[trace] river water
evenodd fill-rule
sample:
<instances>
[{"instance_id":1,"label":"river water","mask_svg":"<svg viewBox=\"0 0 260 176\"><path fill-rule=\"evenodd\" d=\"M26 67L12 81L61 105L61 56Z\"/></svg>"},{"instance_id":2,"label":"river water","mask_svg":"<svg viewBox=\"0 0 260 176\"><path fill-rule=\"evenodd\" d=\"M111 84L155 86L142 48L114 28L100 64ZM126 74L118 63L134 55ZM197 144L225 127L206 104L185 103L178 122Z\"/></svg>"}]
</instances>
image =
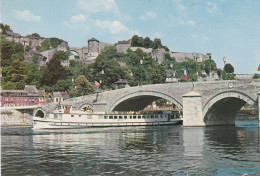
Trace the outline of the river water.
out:
<instances>
[{"instance_id":1,"label":"river water","mask_svg":"<svg viewBox=\"0 0 260 176\"><path fill-rule=\"evenodd\" d=\"M193 175L260 175L260 134L258 126L258 121L236 121L236 126L200 127L192 128L177 126L125 127L101 128L94 128L75 130L56 130L34 131L28 127L2 127L1 132L1 144L2 175L10 176L17 175L47 175L54 176L77 175L81 176L90 175L164 175L184 175L188 174Z\"/></svg>"}]
</instances>

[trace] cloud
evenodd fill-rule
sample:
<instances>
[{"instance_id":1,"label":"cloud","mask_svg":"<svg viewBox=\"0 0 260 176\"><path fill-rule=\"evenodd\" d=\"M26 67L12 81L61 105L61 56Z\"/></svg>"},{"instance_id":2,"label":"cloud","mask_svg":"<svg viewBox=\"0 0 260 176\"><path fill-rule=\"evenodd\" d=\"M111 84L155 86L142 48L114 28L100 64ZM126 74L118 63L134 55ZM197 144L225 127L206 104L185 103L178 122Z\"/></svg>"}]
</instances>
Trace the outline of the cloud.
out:
<instances>
[{"instance_id":1,"label":"cloud","mask_svg":"<svg viewBox=\"0 0 260 176\"><path fill-rule=\"evenodd\" d=\"M178 7L176 8L182 11L186 9L186 7L187 6L183 5L182 0L172 0L173 3L175 7Z\"/></svg>"},{"instance_id":2,"label":"cloud","mask_svg":"<svg viewBox=\"0 0 260 176\"><path fill-rule=\"evenodd\" d=\"M221 15L222 13L219 9L217 5L217 4L209 2L207 2L207 6L206 10L209 14L214 15Z\"/></svg>"},{"instance_id":3,"label":"cloud","mask_svg":"<svg viewBox=\"0 0 260 176\"><path fill-rule=\"evenodd\" d=\"M72 16L70 19L70 21L73 23L83 22L86 21L86 17L82 14L78 14L80 15Z\"/></svg>"},{"instance_id":4,"label":"cloud","mask_svg":"<svg viewBox=\"0 0 260 176\"><path fill-rule=\"evenodd\" d=\"M186 22L187 25L196 26L197 24L197 22L192 20L190 20Z\"/></svg>"},{"instance_id":5,"label":"cloud","mask_svg":"<svg viewBox=\"0 0 260 176\"><path fill-rule=\"evenodd\" d=\"M117 20L113 21L107 21L109 20L105 21L97 20L96 23L97 26L104 29L107 29L111 32L109 33L115 34L120 33L126 31L128 31L128 28L121 23L121 22Z\"/></svg>"},{"instance_id":6,"label":"cloud","mask_svg":"<svg viewBox=\"0 0 260 176\"><path fill-rule=\"evenodd\" d=\"M197 39L198 37L198 35L196 34L191 34L191 36L193 39Z\"/></svg>"},{"instance_id":7,"label":"cloud","mask_svg":"<svg viewBox=\"0 0 260 176\"><path fill-rule=\"evenodd\" d=\"M161 33L155 32L153 35L154 38L157 38L162 39L163 37L163 35Z\"/></svg>"},{"instance_id":8,"label":"cloud","mask_svg":"<svg viewBox=\"0 0 260 176\"><path fill-rule=\"evenodd\" d=\"M82 0L78 0L77 2L77 6L81 9L85 11L87 13L96 13L101 11L101 12L105 11L109 12L113 11L111 12L119 13L119 10L115 1L116 0L87 0L89 1Z\"/></svg>"},{"instance_id":9,"label":"cloud","mask_svg":"<svg viewBox=\"0 0 260 176\"><path fill-rule=\"evenodd\" d=\"M150 12L147 12L139 18L142 20L155 19L157 16L158 15L154 12L148 11Z\"/></svg>"},{"instance_id":10,"label":"cloud","mask_svg":"<svg viewBox=\"0 0 260 176\"><path fill-rule=\"evenodd\" d=\"M140 36L140 31L138 30L130 30L129 32L129 36L132 37L133 35L137 35Z\"/></svg>"},{"instance_id":11,"label":"cloud","mask_svg":"<svg viewBox=\"0 0 260 176\"><path fill-rule=\"evenodd\" d=\"M208 40L210 39L206 36L204 36L203 38L204 40Z\"/></svg>"},{"instance_id":12,"label":"cloud","mask_svg":"<svg viewBox=\"0 0 260 176\"><path fill-rule=\"evenodd\" d=\"M37 22L41 20L41 17L39 16L37 16L32 13L28 10L21 11L19 10L15 10L13 11L14 13L16 19L17 17L17 19L29 22Z\"/></svg>"}]
</instances>

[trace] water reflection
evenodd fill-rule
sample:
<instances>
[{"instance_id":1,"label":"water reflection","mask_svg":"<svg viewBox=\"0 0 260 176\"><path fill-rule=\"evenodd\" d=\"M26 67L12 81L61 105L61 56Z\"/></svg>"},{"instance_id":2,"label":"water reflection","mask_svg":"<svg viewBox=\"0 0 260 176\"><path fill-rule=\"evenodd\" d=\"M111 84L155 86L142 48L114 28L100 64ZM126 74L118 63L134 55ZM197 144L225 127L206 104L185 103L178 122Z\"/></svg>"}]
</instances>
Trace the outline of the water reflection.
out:
<instances>
[{"instance_id":1,"label":"water reflection","mask_svg":"<svg viewBox=\"0 0 260 176\"><path fill-rule=\"evenodd\" d=\"M116 175L184 175L188 172L193 175L241 175L245 173L256 175L260 172L259 130L257 121L255 126L251 124L243 125L239 124L235 127L226 126L222 127L190 128L182 128L182 126L133 127L97 128L74 130L65 130L33 131L29 128L2 128L2 175Z\"/></svg>"}]
</instances>

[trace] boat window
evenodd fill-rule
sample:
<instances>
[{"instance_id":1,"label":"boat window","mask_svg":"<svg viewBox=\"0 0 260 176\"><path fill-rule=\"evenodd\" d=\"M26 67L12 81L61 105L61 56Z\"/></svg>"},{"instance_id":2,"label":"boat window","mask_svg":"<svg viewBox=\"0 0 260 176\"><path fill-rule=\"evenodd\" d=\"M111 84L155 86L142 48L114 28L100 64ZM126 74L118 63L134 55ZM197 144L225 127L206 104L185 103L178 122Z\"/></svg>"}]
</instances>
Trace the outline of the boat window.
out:
<instances>
[{"instance_id":1,"label":"boat window","mask_svg":"<svg viewBox=\"0 0 260 176\"><path fill-rule=\"evenodd\" d=\"M161 118L163 118L163 115L160 115Z\"/></svg>"},{"instance_id":2,"label":"boat window","mask_svg":"<svg viewBox=\"0 0 260 176\"><path fill-rule=\"evenodd\" d=\"M74 117L74 115L71 115L71 117Z\"/></svg>"},{"instance_id":3,"label":"boat window","mask_svg":"<svg viewBox=\"0 0 260 176\"><path fill-rule=\"evenodd\" d=\"M155 115L155 118L158 118L158 115Z\"/></svg>"},{"instance_id":4,"label":"boat window","mask_svg":"<svg viewBox=\"0 0 260 176\"><path fill-rule=\"evenodd\" d=\"M143 119L145 119L145 116L142 116Z\"/></svg>"},{"instance_id":5,"label":"boat window","mask_svg":"<svg viewBox=\"0 0 260 176\"><path fill-rule=\"evenodd\" d=\"M119 116L119 119L123 119L123 117L121 116Z\"/></svg>"},{"instance_id":6,"label":"boat window","mask_svg":"<svg viewBox=\"0 0 260 176\"><path fill-rule=\"evenodd\" d=\"M132 119L132 116L130 116L130 119Z\"/></svg>"},{"instance_id":7,"label":"boat window","mask_svg":"<svg viewBox=\"0 0 260 176\"><path fill-rule=\"evenodd\" d=\"M133 119L136 119L136 116L133 116Z\"/></svg>"},{"instance_id":8,"label":"boat window","mask_svg":"<svg viewBox=\"0 0 260 176\"><path fill-rule=\"evenodd\" d=\"M141 119L141 116L138 116L138 119Z\"/></svg>"},{"instance_id":9,"label":"boat window","mask_svg":"<svg viewBox=\"0 0 260 176\"><path fill-rule=\"evenodd\" d=\"M151 118L154 118L154 115L151 115Z\"/></svg>"},{"instance_id":10,"label":"boat window","mask_svg":"<svg viewBox=\"0 0 260 176\"><path fill-rule=\"evenodd\" d=\"M92 119L92 115L87 115L87 119Z\"/></svg>"},{"instance_id":11,"label":"boat window","mask_svg":"<svg viewBox=\"0 0 260 176\"><path fill-rule=\"evenodd\" d=\"M78 116L81 117L81 115Z\"/></svg>"},{"instance_id":12,"label":"boat window","mask_svg":"<svg viewBox=\"0 0 260 176\"><path fill-rule=\"evenodd\" d=\"M127 116L124 116L124 119L127 119Z\"/></svg>"},{"instance_id":13,"label":"boat window","mask_svg":"<svg viewBox=\"0 0 260 176\"><path fill-rule=\"evenodd\" d=\"M114 119L117 119L119 117L115 116L114 115Z\"/></svg>"},{"instance_id":14,"label":"boat window","mask_svg":"<svg viewBox=\"0 0 260 176\"><path fill-rule=\"evenodd\" d=\"M107 119L107 116L104 116L104 119Z\"/></svg>"},{"instance_id":15,"label":"boat window","mask_svg":"<svg viewBox=\"0 0 260 176\"><path fill-rule=\"evenodd\" d=\"M109 119L113 119L113 116L109 116Z\"/></svg>"}]
</instances>

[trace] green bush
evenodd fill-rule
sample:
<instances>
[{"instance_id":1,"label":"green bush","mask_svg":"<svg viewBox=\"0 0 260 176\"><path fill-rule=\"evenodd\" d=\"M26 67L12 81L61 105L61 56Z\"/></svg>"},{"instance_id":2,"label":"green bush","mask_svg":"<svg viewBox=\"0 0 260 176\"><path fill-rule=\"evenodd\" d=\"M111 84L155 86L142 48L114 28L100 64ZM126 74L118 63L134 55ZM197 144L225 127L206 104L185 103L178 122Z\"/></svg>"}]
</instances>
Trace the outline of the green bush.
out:
<instances>
[{"instance_id":1,"label":"green bush","mask_svg":"<svg viewBox=\"0 0 260 176\"><path fill-rule=\"evenodd\" d=\"M260 74L255 73L252 78L255 79L259 79L260 78Z\"/></svg>"}]
</instances>

